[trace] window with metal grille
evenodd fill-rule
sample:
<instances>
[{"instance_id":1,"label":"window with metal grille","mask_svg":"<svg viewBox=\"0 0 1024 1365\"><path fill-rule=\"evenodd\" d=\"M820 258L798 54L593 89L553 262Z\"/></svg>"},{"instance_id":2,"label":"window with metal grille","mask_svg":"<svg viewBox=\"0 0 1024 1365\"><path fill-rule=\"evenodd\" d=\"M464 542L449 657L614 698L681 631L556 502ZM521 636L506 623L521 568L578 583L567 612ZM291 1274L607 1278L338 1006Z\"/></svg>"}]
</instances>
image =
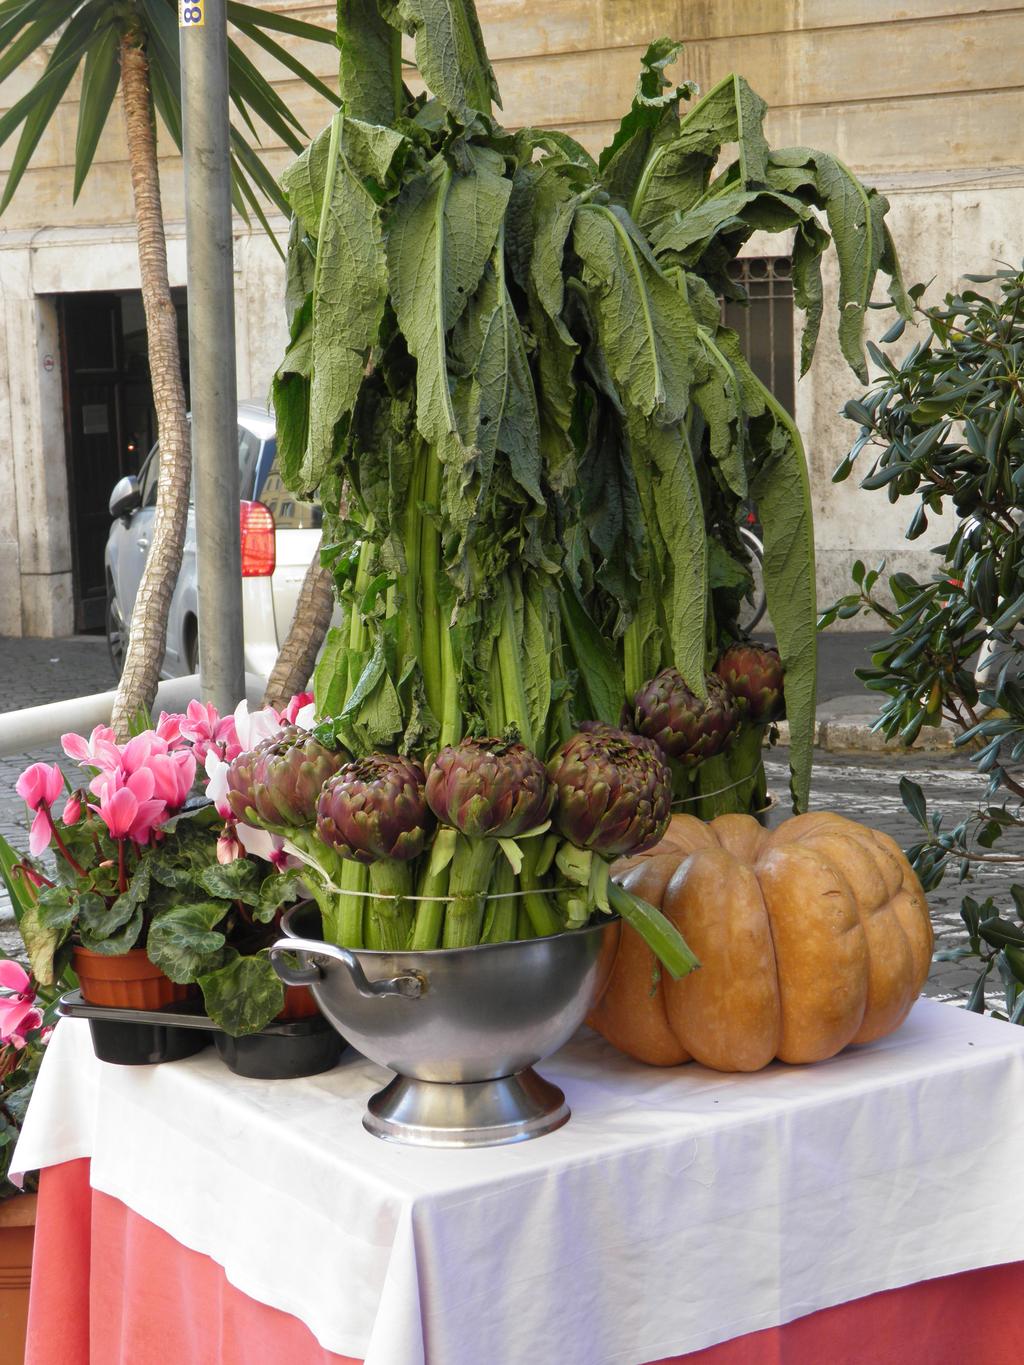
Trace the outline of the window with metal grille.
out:
<instances>
[{"instance_id":1,"label":"window with metal grille","mask_svg":"<svg viewBox=\"0 0 1024 1365\"><path fill-rule=\"evenodd\" d=\"M790 257L764 258L749 257L735 260L730 268L730 276L747 292L749 303L726 301L723 307L723 322L738 333L745 354L755 373L788 412L794 411L794 327L792 266Z\"/></svg>"}]
</instances>

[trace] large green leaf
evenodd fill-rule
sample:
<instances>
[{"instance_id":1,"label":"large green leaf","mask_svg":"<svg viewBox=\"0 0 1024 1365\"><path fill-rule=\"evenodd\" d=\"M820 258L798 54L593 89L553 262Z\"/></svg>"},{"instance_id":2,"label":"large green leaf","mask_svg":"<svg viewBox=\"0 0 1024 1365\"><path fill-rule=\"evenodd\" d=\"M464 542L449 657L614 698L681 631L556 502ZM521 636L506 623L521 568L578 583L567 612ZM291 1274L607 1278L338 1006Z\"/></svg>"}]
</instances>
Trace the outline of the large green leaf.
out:
<instances>
[{"instance_id":1,"label":"large green leaf","mask_svg":"<svg viewBox=\"0 0 1024 1365\"><path fill-rule=\"evenodd\" d=\"M874 190L863 185L844 164L832 155L805 148L793 148L771 153L768 175L770 182L788 194L802 194L825 211L839 261L839 340L843 355L863 383L868 381L863 345L863 328L876 274L883 263L895 274L891 291L899 309L907 316L909 306L884 224L888 201ZM801 288L805 296L809 286L812 302L816 296L817 282L806 270L807 247L801 247Z\"/></svg>"},{"instance_id":2,"label":"large green leaf","mask_svg":"<svg viewBox=\"0 0 1024 1365\"><path fill-rule=\"evenodd\" d=\"M663 549L657 583L673 662L697 697L705 696L706 617L708 597L707 533L699 481L685 426L664 427L631 413L627 415L627 431L650 536L656 529Z\"/></svg>"},{"instance_id":3,"label":"large green leaf","mask_svg":"<svg viewBox=\"0 0 1024 1365\"><path fill-rule=\"evenodd\" d=\"M467 122L474 111L489 115L492 101L501 107L501 100L494 74L485 47L474 0L379 0L381 12L396 27L414 37L416 62L420 75L430 91L462 122Z\"/></svg>"},{"instance_id":4,"label":"large green leaf","mask_svg":"<svg viewBox=\"0 0 1024 1365\"><path fill-rule=\"evenodd\" d=\"M680 119L675 135L655 141L637 179L629 205L634 220L652 237L678 213L691 209L707 191L710 176L724 144L736 144L738 155L739 188L747 189L766 182L768 148L762 129L766 105L741 76L729 75Z\"/></svg>"},{"instance_id":5,"label":"large green leaf","mask_svg":"<svg viewBox=\"0 0 1024 1365\"><path fill-rule=\"evenodd\" d=\"M764 536L763 580L767 602L785 672L785 702L790 731L791 792L795 811L807 809L813 756L817 661L817 616L814 539L810 490L805 455L795 423L764 389L765 413L752 424L751 442L758 452L750 490L759 510Z\"/></svg>"},{"instance_id":6,"label":"large green leaf","mask_svg":"<svg viewBox=\"0 0 1024 1365\"><path fill-rule=\"evenodd\" d=\"M612 195L626 205L630 204L653 150L671 140L678 130L678 107L680 100L689 98L697 88L691 81L676 85L665 76L665 68L678 60L684 44L663 37L652 43L643 56L631 108L623 119L610 144L601 153L599 164L602 180Z\"/></svg>"},{"instance_id":7,"label":"large green leaf","mask_svg":"<svg viewBox=\"0 0 1024 1365\"><path fill-rule=\"evenodd\" d=\"M434 157L425 170L408 182L391 211L387 236L387 256L391 299L410 352L417 360L417 427L425 439L437 448L442 460L461 460L462 446L449 382L447 337L478 288L486 266L494 251L512 184L503 176L503 158L489 149L467 145L463 170L455 168L442 154Z\"/></svg>"},{"instance_id":8,"label":"large green leaf","mask_svg":"<svg viewBox=\"0 0 1024 1365\"><path fill-rule=\"evenodd\" d=\"M573 224L573 244L583 266L583 281L589 292L591 310L597 321L601 349L624 401L644 417L667 425L680 421L686 414L696 367L703 365L694 319L684 295L663 275L646 242L628 216L618 207L588 203L579 206Z\"/></svg>"},{"instance_id":9,"label":"large green leaf","mask_svg":"<svg viewBox=\"0 0 1024 1365\"><path fill-rule=\"evenodd\" d=\"M455 382L453 398L465 455L461 463L451 462L446 477L446 513L454 529L468 541L487 518L496 455L502 453L502 466L535 507L543 509L546 501L540 483L539 418L522 333L505 280L504 234L502 230L479 287L454 328L449 348L454 371L464 377Z\"/></svg>"},{"instance_id":10,"label":"large green leaf","mask_svg":"<svg viewBox=\"0 0 1024 1365\"><path fill-rule=\"evenodd\" d=\"M401 110L403 98L400 36L381 14L377 0L337 0L337 39L340 55L339 85L346 112L369 123L392 124Z\"/></svg>"},{"instance_id":11,"label":"large green leaf","mask_svg":"<svg viewBox=\"0 0 1024 1365\"><path fill-rule=\"evenodd\" d=\"M311 366L307 444L299 468L286 470L290 486L298 493L316 490L335 451L339 430L351 414L380 325L387 295L387 278L380 201L385 199L393 165L406 140L400 133L349 118L341 111L333 117L325 152L322 136L284 177L284 188L294 200L299 219L307 223L319 199L316 264L313 277L308 359ZM296 373L296 356L293 348L286 363Z\"/></svg>"}]
</instances>

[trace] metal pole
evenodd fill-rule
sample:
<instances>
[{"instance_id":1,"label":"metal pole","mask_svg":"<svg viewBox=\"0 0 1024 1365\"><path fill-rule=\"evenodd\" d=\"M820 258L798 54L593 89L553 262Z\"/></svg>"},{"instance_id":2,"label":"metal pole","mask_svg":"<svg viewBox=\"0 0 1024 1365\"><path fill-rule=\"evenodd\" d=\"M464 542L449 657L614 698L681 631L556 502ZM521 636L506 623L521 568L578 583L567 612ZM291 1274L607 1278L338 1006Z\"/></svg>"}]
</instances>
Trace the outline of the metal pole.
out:
<instances>
[{"instance_id":1,"label":"metal pole","mask_svg":"<svg viewBox=\"0 0 1024 1365\"><path fill-rule=\"evenodd\" d=\"M226 0L179 0L186 219L189 346L198 576L199 657L201 696L224 713L245 696L239 508L240 495L235 350L231 174L229 148Z\"/></svg>"}]
</instances>

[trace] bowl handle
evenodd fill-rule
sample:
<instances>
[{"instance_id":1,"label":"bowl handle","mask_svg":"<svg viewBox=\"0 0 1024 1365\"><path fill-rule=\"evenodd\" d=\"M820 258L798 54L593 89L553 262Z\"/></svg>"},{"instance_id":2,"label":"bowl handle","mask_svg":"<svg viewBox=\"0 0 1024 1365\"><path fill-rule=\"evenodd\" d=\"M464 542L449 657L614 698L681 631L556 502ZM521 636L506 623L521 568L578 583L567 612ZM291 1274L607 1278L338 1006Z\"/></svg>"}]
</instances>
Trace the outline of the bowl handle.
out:
<instances>
[{"instance_id":1,"label":"bowl handle","mask_svg":"<svg viewBox=\"0 0 1024 1365\"><path fill-rule=\"evenodd\" d=\"M269 958L277 975L289 986L306 986L320 984L324 975L325 959L332 959L345 968L357 993L365 998L395 995L407 998L418 998L423 994L426 983L419 973L405 973L395 977L372 982L368 980L359 961L353 953L342 947L321 941L292 938L283 938L269 949ZM309 965L294 968L283 959L286 953L308 955Z\"/></svg>"}]
</instances>

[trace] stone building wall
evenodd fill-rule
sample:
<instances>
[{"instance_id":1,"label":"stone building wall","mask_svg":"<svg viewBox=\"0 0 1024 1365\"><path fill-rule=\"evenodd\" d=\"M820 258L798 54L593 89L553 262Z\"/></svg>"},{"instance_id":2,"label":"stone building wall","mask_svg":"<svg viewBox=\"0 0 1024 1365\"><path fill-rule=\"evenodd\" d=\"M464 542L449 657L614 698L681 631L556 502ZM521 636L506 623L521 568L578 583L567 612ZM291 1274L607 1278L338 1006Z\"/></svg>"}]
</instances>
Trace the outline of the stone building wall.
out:
<instances>
[{"instance_id":1,"label":"stone building wall","mask_svg":"<svg viewBox=\"0 0 1024 1365\"><path fill-rule=\"evenodd\" d=\"M953 286L959 274L1023 255L1024 173L1019 131L1023 109L1019 71L1024 29L1024 4L965 4L962 0L557 0L477 0L503 98L505 123L560 126L596 151L607 142L630 100L641 53L651 39L666 33L688 42L679 71L707 88L732 69L746 76L771 107L767 132L773 145L808 145L830 150L890 197L893 229L908 281L935 279L931 297ZM0 504L0 634L61 634L71 629L73 596L56 297L70 291L139 288L121 119L113 118L78 204L70 202L78 91L73 85L0 227L0 485L11 491ZM853 432L839 410L859 386L838 356L831 331L824 326L815 370L797 388L797 417L806 440L816 507L820 597L824 603L847 586L849 564L858 557L924 572L929 562L926 544L902 540L904 516L879 496L829 482ZM282 265L266 237L237 223L235 268L239 390L264 395L283 343ZM161 134L161 168L173 285L185 283L181 164L167 135ZM328 108L295 80L277 86L311 134L323 126ZM267 7L327 26L333 23L334 5L278 0ZM296 54L331 81L335 54L328 46L294 43ZM39 59L0 86L0 111L10 107L42 67ZM268 137L265 155L272 170L281 170L291 155ZM751 253L781 254L786 243L753 241ZM827 308L834 307L835 273L831 260L826 267ZM10 165L14 140L0 148L0 181ZM871 315L877 333L887 326L884 314Z\"/></svg>"}]
</instances>

